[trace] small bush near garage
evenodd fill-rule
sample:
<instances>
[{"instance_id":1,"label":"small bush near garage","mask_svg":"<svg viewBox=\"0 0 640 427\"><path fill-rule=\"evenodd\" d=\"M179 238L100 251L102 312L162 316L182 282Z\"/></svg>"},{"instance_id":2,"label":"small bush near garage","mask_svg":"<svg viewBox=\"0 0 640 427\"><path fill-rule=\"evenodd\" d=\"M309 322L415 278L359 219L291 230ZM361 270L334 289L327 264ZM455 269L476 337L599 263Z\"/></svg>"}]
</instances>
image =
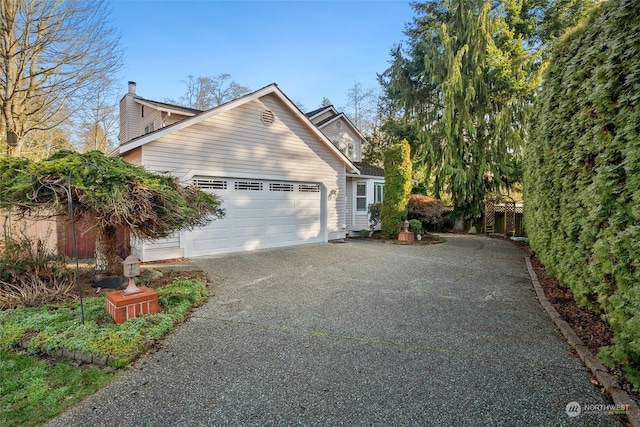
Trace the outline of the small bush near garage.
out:
<instances>
[{"instance_id":1,"label":"small bush near garage","mask_svg":"<svg viewBox=\"0 0 640 427\"><path fill-rule=\"evenodd\" d=\"M636 388L640 388L640 115L639 95L640 91L640 3L636 0L610 0L599 5L585 22L557 44L536 103L525 154L524 189L525 223L531 246L549 272L572 290L577 302L601 312L614 330L613 346L600 352L600 356L608 365L621 367Z\"/></svg>"}]
</instances>

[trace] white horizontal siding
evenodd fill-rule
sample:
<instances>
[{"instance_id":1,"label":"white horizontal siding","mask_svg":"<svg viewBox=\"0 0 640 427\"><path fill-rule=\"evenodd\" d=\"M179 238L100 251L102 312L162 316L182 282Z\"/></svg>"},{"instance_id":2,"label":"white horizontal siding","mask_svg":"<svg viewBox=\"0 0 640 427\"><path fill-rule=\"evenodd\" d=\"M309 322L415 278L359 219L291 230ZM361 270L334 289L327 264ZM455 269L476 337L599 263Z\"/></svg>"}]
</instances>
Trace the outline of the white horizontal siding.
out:
<instances>
[{"instance_id":1,"label":"white horizontal siding","mask_svg":"<svg viewBox=\"0 0 640 427\"><path fill-rule=\"evenodd\" d=\"M325 189L325 195L335 189L337 193L326 199L327 239L345 238L346 222L345 200L346 192L345 162L313 131L306 121L288 107L275 95L268 95L258 100L252 101L155 140L142 146L142 157L147 170L159 172L168 172L180 178L194 171L198 171L216 176L241 178L261 176L286 180L320 183ZM182 256L179 239L153 248L146 244L141 247L141 253L145 260L156 259L156 254L166 254L172 251L175 256ZM264 126L260 117L266 107L275 114L276 120L269 126Z\"/></svg>"},{"instance_id":2,"label":"white horizontal siding","mask_svg":"<svg viewBox=\"0 0 640 427\"><path fill-rule=\"evenodd\" d=\"M354 145L355 151L352 160L355 161L361 161L362 153L362 141L356 132L354 132L348 123L341 117L337 120L322 127L321 130L330 140L338 139L344 141L351 141ZM341 124L340 128L336 125L339 121Z\"/></svg>"},{"instance_id":3,"label":"white horizontal siding","mask_svg":"<svg viewBox=\"0 0 640 427\"><path fill-rule=\"evenodd\" d=\"M347 178L346 183L346 189L345 193L346 195L345 200L345 211L347 227L347 230L355 230L354 226L353 217L353 181L351 178Z\"/></svg>"},{"instance_id":4,"label":"white horizontal siding","mask_svg":"<svg viewBox=\"0 0 640 427\"><path fill-rule=\"evenodd\" d=\"M154 127L154 130L160 129L162 126L162 116L161 112L146 106L140 106L144 108L144 117L141 117L140 122L140 130L139 128L140 135L145 134L145 127L153 123Z\"/></svg>"},{"instance_id":5,"label":"white horizontal siding","mask_svg":"<svg viewBox=\"0 0 640 427\"><path fill-rule=\"evenodd\" d=\"M346 214L345 209L346 179L345 164L331 148L323 141L317 137L307 124L308 122L302 120L289 109L284 106L275 95L269 95L262 98L263 102L281 119L288 128L305 141L304 147L311 150L315 156L315 161L307 163L310 159L298 156L289 158L303 169L313 168L325 176L324 181L328 192L334 189L338 192L333 196L328 198L327 209L327 229L330 239L340 239L346 237Z\"/></svg>"},{"instance_id":6,"label":"white horizontal siding","mask_svg":"<svg viewBox=\"0 0 640 427\"><path fill-rule=\"evenodd\" d=\"M298 117L274 95L269 95L215 116L189 127L165 136L144 146L144 164L149 170L166 171L181 178L190 171L212 171L218 175L239 177L260 174L267 176L278 176L297 181L321 182L329 191L335 188L344 201L345 166L335 153ZM344 203L338 203L339 197L333 197L328 203L328 227L329 238L339 238L345 219ZM276 121L270 126L265 126L259 117L266 107L275 113Z\"/></svg>"},{"instance_id":7,"label":"white horizontal siding","mask_svg":"<svg viewBox=\"0 0 640 427\"><path fill-rule=\"evenodd\" d=\"M167 238L159 239L149 242L142 243L137 241L132 241L132 254L137 257L142 261L147 262L166 259L179 258L184 257L184 250L180 246L180 242L179 233L177 232Z\"/></svg>"}]
</instances>

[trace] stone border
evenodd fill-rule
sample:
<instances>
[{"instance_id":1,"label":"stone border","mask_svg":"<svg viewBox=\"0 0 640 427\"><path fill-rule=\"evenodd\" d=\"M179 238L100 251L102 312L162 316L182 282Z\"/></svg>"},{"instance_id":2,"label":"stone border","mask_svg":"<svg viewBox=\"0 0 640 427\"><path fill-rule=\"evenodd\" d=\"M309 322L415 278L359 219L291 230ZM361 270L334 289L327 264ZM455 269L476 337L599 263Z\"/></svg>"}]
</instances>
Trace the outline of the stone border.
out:
<instances>
[{"instance_id":1,"label":"stone border","mask_svg":"<svg viewBox=\"0 0 640 427\"><path fill-rule=\"evenodd\" d=\"M611 397L615 405L623 405L629 409L625 413L626 417L632 427L640 427L640 408L637 404L609 373L607 367L600 363L577 335L566 321L562 319L560 315L547 298L541 286L531 263L529 256L524 256L530 277L539 302L561 332L567 341L577 353L584 364L592 373L597 380L604 389Z\"/></svg>"},{"instance_id":2,"label":"stone border","mask_svg":"<svg viewBox=\"0 0 640 427\"><path fill-rule=\"evenodd\" d=\"M53 351L37 350L40 352L55 358L68 358L84 364L92 364L101 367L107 367L109 358L108 356L99 356L95 354L83 352L79 350L69 350L65 348L61 348ZM24 350L28 350L30 345L31 339L29 338L23 338L19 344Z\"/></svg>"}]
</instances>

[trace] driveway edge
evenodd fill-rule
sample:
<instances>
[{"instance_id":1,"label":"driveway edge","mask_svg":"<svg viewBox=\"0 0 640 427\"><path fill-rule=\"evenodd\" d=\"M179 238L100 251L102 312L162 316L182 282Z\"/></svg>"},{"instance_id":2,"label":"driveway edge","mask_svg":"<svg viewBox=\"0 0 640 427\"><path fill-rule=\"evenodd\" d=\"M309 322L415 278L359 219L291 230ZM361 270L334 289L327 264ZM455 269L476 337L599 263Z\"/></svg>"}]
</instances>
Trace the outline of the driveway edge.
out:
<instances>
[{"instance_id":1,"label":"driveway edge","mask_svg":"<svg viewBox=\"0 0 640 427\"><path fill-rule=\"evenodd\" d=\"M628 408L625 412L626 417L632 427L640 427L640 408L627 392L622 389L619 384L609 373L607 367L600 363L577 335L566 321L562 319L560 315L547 298L541 286L531 263L529 256L524 256L528 271L539 302L561 332L567 341L578 354L583 363L591 372L604 389L611 397L615 405L623 405Z\"/></svg>"}]
</instances>

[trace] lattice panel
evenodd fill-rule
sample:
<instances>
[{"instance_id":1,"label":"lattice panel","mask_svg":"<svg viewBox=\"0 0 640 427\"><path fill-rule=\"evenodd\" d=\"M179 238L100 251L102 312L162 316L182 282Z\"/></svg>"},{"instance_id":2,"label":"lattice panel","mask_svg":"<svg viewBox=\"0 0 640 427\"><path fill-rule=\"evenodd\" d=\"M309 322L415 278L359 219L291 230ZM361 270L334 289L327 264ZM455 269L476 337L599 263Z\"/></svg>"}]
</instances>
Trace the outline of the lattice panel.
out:
<instances>
[{"instance_id":1,"label":"lattice panel","mask_svg":"<svg viewBox=\"0 0 640 427\"><path fill-rule=\"evenodd\" d=\"M485 200L485 210L484 219L485 233L495 233L495 206L494 202L490 200Z\"/></svg>"},{"instance_id":2,"label":"lattice panel","mask_svg":"<svg viewBox=\"0 0 640 427\"><path fill-rule=\"evenodd\" d=\"M510 201L505 203L504 212L505 210L505 235L515 235L515 222L516 206L515 202Z\"/></svg>"}]
</instances>

